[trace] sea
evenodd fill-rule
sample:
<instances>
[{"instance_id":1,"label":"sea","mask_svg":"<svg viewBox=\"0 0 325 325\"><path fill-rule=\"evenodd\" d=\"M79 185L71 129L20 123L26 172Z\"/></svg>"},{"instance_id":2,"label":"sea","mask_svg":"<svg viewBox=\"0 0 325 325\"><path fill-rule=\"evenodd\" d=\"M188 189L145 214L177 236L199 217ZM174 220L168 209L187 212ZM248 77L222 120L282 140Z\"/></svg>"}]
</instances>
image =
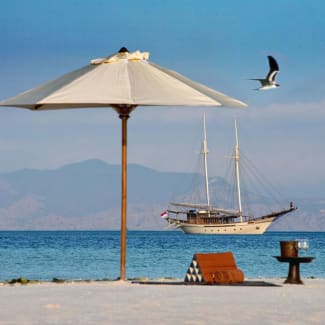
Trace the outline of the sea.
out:
<instances>
[{"instance_id":1,"label":"sea","mask_svg":"<svg viewBox=\"0 0 325 325\"><path fill-rule=\"evenodd\" d=\"M315 258L311 263L300 265L301 278L325 278L325 232L267 232L263 235L190 235L177 231L127 231L126 279L184 279L185 275L195 253L222 252L231 251L234 255L237 265L244 273L246 279L267 278L286 278L288 271L288 263L280 263L273 256L280 256L280 241L287 241L301 239L309 239L309 249L298 253L303 256L311 256ZM72 280L115 280L119 278L120 252L120 231L0 231L0 282L7 281L18 278L26 278L30 280L52 281L53 279Z\"/></svg>"}]
</instances>

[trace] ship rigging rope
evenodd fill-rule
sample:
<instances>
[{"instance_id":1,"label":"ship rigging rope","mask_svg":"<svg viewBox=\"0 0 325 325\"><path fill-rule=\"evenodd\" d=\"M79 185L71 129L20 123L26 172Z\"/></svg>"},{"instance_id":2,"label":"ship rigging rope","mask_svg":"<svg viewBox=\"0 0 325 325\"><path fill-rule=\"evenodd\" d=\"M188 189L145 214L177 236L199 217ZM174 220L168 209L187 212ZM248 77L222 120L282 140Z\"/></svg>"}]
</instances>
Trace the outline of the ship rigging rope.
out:
<instances>
[{"instance_id":1,"label":"ship rigging rope","mask_svg":"<svg viewBox=\"0 0 325 325\"><path fill-rule=\"evenodd\" d=\"M230 207L234 208L237 206L236 203L236 190L235 186L232 185L235 184L235 174L233 160L231 160L231 163L227 164L227 170L226 168L225 178L229 185L227 187L225 199L226 202L224 202L228 205L229 209Z\"/></svg>"},{"instance_id":2,"label":"ship rigging rope","mask_svg":"<svg viewBox=\"0 0 325 325\"><path fill-rule=\"evenodd\" d=\"M200 152L196 151L196 159L191 160L193 164L191 169L190 167L191 172L188 175L186 172L175 188L171 196L170 202L174 201L181 202L194 202L200 204L206 204L205 192L202 189L204 181L204 175L198 171L204 171L203 165L204 165L201 154L202 148L201 148ZM192 174L191 178L189 176Z\"/></svg>"},{"instance_id":3,"label":"ship rigging rope","mask_svg":"<svg viewBox=\"0 0 325 325\"><path fill-rule=\"evenodd\" d=\"M253 163L246 155L241 152L240 153L241 157L241 161L243 168L242 168L245 172L245 170L249 171L261 186L268 196L272 199L278 204L281 204L281 201L278 199L285 197L280 192L272 183L268 181L268 179L259 172L257 168Z\"/></svg>"},{"instance_id":4,"label":"ship rigging rope","mask_svg":"<svg viewBox=\"0 0 325 325\"><path fill-rule=\"evenodd\" d=\"M203 170L203 163L200 158L198 154L197 156L196 163L194 169L191 173L195 176L191 178L191 182L188 185L187 189L184 193L184 200L188 202L205 203L207 202L202 200L202 195L200 195L202 191L198 190L202 188L203 177L205 177L200 173L197 172Z\"/></svg>"},{"instance_id":5,"label":"ship rigging rope","mask_svg":"<svg viewBox=\"0 0 325 325\"><path fill-rule=\"evenodd\" d=\"M238 208L238 202L236 182L235 166L234 159L231 159L230 163L227 165L227 169L225 177L229 185L227 188L227 193L226 195L227 201L226 203L228 208ZM248 189L249 187L246 183L246 177L242 175L244 174L241 169L241 178L240 176L241 182L242 206L243 214L249 216L254 216L251 206L252 206L250 198Z\"/></svg>"},{"instance_id":6,"label":"ship rigging rope","mask_svg":"<svg viewBox=\"0 0 325 325\"><path fill-rule=\"evenodd\" d=\"M263 208L271 212L274 211L275 205L279 205L279 207L283 208L284 200L284 196L266 177L261 174L251 160L240 150L240 158L239 163L242 200L243 210L243 214L246 215L253 216L254 214L252 210L254 198L257 194L259 198L258 200L262 199L263 203ZM226 181L231 185L226 187L226 194L227 202L225 207L235 209L233 208L238 208L238 204L236 182L235 167L234 158L227 165L225 176ZM233 157L233 153L229 156Z\"/></svg>"}]
</instances>

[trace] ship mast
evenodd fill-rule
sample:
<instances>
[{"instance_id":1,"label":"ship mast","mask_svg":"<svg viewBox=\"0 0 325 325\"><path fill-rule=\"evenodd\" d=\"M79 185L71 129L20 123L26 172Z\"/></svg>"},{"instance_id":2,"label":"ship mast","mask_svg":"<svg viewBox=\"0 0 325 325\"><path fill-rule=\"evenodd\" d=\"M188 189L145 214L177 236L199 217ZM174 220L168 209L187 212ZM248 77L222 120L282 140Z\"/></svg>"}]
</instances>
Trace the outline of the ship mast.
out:
<instances>
[{"instance_id":1,"label":"ship mast","mask_svg":"<svg viewBox=\"0 0 325 325\"><path fill-rule=\"evenodd\" d=\"M235 168L236 180L237 192L238 206L238 210L240 218L240 222L244 221L243 220L242 215L241 193L240 188L239 166L239 146L238 141L237 122L235 118L235 141L235 157L234 155L235 163Z\"/></svg>"},{"instance_id":2,"label":"ship mast","mask_svg":"<svg viewBox=\"0 0 325 325\"><path fill-rule=\"evenodd\" d=\"M205 113L204 111L203 118L203 146L202 151L204 162L205 183L207 206L210 207L210 199L209 188L208 175L207 156L208 152L206 134L206 128Z\"/></svg>"}]
</instances>

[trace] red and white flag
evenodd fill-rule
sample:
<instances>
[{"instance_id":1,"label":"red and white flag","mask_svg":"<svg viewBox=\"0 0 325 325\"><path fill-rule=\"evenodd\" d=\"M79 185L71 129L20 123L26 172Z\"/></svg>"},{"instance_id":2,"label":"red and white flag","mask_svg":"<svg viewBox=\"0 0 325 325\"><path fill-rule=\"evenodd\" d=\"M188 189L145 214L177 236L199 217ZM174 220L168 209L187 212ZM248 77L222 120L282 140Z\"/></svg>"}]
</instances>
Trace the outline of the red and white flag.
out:
<instances>
[{"instance_id":1,"label":"red and white flag","mask_svg":"<svg viewBox=\"0 0 325 325\"><path fill-rule=\"evenodd\" d=\"M163 212L162 212L160 216L162 217L160 218L166 218L167 216L167 212L165 211Z\"/></svg>"}]
</instances>

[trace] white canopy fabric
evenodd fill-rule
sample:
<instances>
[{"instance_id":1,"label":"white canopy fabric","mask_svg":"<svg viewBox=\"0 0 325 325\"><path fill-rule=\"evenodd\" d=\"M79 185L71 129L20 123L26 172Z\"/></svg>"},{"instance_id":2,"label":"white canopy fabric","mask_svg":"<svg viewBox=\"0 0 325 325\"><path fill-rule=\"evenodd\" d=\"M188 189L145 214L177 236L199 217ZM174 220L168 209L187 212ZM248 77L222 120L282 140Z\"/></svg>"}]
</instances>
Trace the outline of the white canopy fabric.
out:
<instances>
[{"instance_id":1,"label":"white canopy fabric","mask_svg":"<svg viewBox=\"0 0 325 325\"><path fill-rule=\"evenodd\" d=\"M149 53L136 51L132 53L125 52L119 53L104 59L91 60L91 64L67 74L57 79L44 84L11 98L0 102L0 106L10 106L40 110L71 108L103 107L120 105L151 106L213 106L246 107L244 103L189 79L173 71L163 68L158 65L148 61Z\"/></svg>"}]
</instances>

